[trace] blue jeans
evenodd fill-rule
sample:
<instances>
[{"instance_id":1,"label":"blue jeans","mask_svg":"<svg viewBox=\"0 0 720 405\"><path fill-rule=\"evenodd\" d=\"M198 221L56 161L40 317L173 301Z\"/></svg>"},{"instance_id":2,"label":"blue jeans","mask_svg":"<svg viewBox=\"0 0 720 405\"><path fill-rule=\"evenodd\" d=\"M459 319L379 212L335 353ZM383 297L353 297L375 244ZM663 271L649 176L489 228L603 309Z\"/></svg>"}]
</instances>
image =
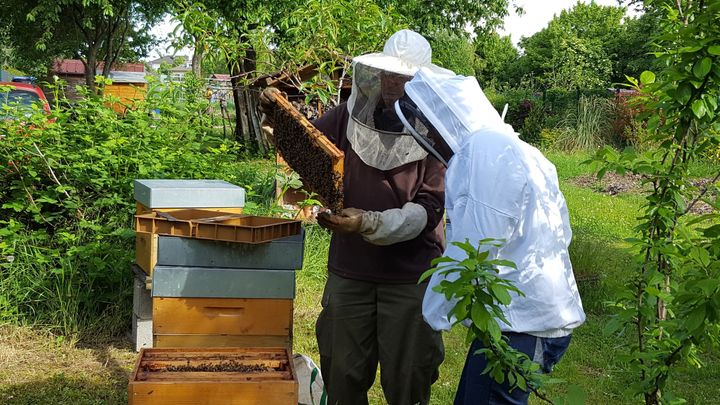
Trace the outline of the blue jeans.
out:
<instances>
[{"instance_id":1,"label":"blue jeans","mask_svg":"<svg viewBox=\"0 0 720 405\"><path fill-rule=\"evenodd\" d=\"M454 405L527 405L530 391L524 392L519 387L510 392L507 380L502 384L498 384L489 374L481 374L488 363L484 355L475 355L474 352L483 347L482 343L476 340L471 345L465 364L455 398ZM526 354L541 366L541 370L545 373L551 372L554 365L557 364L569 346L571 336L559 338L541 338L526 334L508 332L503 334L509 339L510 346Z\"/></svg>"}]
</instances>

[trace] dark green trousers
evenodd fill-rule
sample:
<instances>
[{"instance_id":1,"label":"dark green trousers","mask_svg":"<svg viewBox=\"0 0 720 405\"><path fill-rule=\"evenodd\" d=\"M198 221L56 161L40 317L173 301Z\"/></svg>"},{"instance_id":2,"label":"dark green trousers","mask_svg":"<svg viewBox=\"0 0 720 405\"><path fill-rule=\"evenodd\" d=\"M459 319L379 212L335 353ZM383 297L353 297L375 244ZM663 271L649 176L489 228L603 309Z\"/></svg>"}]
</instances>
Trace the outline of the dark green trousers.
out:
<instances>
[{"instance_id":1,"label":"dark green trousers","mask_svg":"<svg viewBox=\"0 0 720 405\"><path fill-rule=\"evenodd\" d=\"M388 405L428 404L430 397L430 388L439 376L438 368L445 357L441 334L433 330L423 321L421 308L422 301L427 284L378 284L347 279L330 273L327 281L322 299L323 308L316 325L316 333L319 347L322 374L328 396L328 405L368 405L367 393L373 384L379 363L381 383Z\"/></svg>"}]
</instances>

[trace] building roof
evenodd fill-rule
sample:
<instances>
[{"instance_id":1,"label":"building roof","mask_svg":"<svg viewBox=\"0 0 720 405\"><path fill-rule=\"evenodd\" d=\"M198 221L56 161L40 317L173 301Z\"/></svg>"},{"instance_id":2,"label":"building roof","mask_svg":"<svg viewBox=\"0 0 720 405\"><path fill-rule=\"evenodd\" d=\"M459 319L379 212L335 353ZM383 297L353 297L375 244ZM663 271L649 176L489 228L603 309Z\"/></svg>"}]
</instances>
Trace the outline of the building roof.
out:
<instances>
[{"instance_id":1,"label":"building roof","mask_svg":"<svg viewBox=\"0 0 720 405\"><path fill-rule=\"evenodd\" d=\"M136 72L114 71L110 71L109 78L115 83L123 83L138 84L147 83L146 76L145 72Z\"/></svg>"},{"instance_id":2,"label":"building roof","mask_svg":"<svg viewBox=\"0 0 720 405\"><path fill-rule=\"evenodd\" d=\"M171 64L173 63L175 58L171 56L162 56L162 57L152 60L147 63L152 64L159 64L164 63Z\"/></svg>"},{"instance_id":3,"label":"building roof","mask_svg":"<svg viewBox=\"0 0 720 405\"><path fill-rule=\"evenodd\" d=\"M231 80L231 76L228 74L221 74L215 73L210 76L211 79L214 79L222 81L229 81Z\"/></svg>"},{"instance_id":4,"label":"building roof","mask_svg":"<svg viewBox=\"0 0 720 405\"><path fill-rule=\"evenodd\" d=\"M85 69L83 62L77 59L59 59L54 62L52 71L57 74L76 75L84 75ZM145 72L145 67L143 63L126 63L124 64L118 64L113 66L113 71L138 72ZM104 62L99 62L97 66L96 70L103 70Z\"/></svg>"}]
</instances>

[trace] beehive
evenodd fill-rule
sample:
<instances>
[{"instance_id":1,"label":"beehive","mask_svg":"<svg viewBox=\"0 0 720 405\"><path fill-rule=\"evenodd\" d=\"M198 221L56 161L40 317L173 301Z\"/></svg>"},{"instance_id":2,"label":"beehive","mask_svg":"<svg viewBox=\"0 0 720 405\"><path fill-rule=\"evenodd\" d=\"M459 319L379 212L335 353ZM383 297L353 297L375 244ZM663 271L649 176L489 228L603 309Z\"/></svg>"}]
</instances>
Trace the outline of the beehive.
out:
<instances>
[{"instance_id":1,"label":"beehive","mask_svg":"<svg viewBox=\"0 0 720 405\"><path fill-rule=\"evenodd\" d=\"M145 286L152 286L149 294L152 308L152 349L143 349L129 383L130 404L240 404L244 405L275 404L297 404L297 380L289 360L292 348L293 302L295 291L295 270L302 267L304 236L299 221L241 215L242 202L217 195L198 200L191 189L188 201L182 199L185 194L172 189L172 184L160 184L159 188L137 193L136 238L137 263L147 275ZM214 207L230 203L241 206L231 211L220 208L183 208L183 205L203 205ZM223 193L219 186L207 193ZM231 186L228 193L240 196Z\"/></svg>"}]
</instances>

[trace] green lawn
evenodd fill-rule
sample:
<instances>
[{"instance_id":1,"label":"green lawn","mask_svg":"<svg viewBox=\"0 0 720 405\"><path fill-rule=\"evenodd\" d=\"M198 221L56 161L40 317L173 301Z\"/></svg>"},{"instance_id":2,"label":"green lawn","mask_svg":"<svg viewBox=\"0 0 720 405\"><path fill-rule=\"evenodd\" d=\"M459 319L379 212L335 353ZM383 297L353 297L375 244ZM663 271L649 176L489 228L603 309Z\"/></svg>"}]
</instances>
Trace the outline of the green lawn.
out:
<instances>
[{"instance_id":1,"label":"green lawn","mask_svg":"<svg viewBox=\"0 0 720 405\"><path fill-rule=\"evenodd\" d=\"M570 211L574 237L571 247L571 256L588 317L586 324L577 330L570 348L562 362L557 366L555 375L571 384L580 386L587 396L587 404L630 404L639 402L625 392L634 377L627 372L618 357L622 350L619 338L603 335L602 330L608 318L602 303L613 296L613 289L627 282L635 264L623 240L631 234L642 198L637 195L608 196L572 184L568 180L591 171L580 163L588 156L548 152L548 157L556 164ZM127 341L118 338L102 341L65 342L27 327L7 326L0 329L0 404L121 404L126 402L127 376L136 357ZM305 267L298 275L294 338L294 352L308 354L318 363L317 345L314 334L314 326L320 307L329 238L327 232L310 226L307 233ZM668 389L692 404L706 404L716 402L720 395L720 359L717 354L705 356L705 367L701 369L683 368L674 377ZM441 368L441 379L433 386L433 404L451 404L465 357L464 329L459 328L445 335L446 359ZM370 394L372 404L385 404L378 379ZM567 383L551 387L551 394L560 394L567 388ZM532 398L531 403L536 404L541 402ZM705 172L701 166L697 172Z\"/></svg>"}]
</instances>

